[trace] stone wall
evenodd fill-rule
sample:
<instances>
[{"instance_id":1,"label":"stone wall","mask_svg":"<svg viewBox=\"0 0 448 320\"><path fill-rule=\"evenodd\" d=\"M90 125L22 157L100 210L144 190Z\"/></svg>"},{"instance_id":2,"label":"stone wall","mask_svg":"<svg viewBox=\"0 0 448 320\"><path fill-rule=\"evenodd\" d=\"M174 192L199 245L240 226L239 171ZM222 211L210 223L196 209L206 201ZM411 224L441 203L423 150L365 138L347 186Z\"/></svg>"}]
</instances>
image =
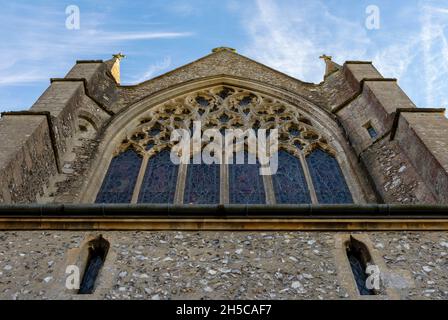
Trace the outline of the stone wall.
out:
<instances>
[{"instance_id":1,"label":"stone wall","mask_svg":"<svg viewBox=\"0 0 448 320\"><path fill-rule=\"evenodd\" d=\"M365 183L370 193L371 187L377 191L377 195L367 194L367 200L380 195L379 202L394 203L448 203L448 162L446 148L448 144L448 121L441 115L423 115L423 110L418 109L399 87L394 79L384 79L371 63L361 62L348 62L330 75L320 84L306 83L292 78L230 51L224 49L168 73L135 86L119 86L117 72L119 61L115 58L108 61L78 61L64 79L54 79L51 85L31 108L29 112L50 113L51 128L42 129L47 121L44 116L23 116L6 116L0 119L0 132L5 138L0 146L0 172L4 172L1 185L0 202L33 202L38 199L44 202L76 202L81 189L86 186L89 167L95 157L96 147L103 138L102 133L116 114L124 112L129 106L146 97L194 80L223 75L249 79L262 84L284 90L279 95L292 93L315 104L319 116L331 114L332 125L339 124L354 151L344 150L352 158L358 156L359 166L356 170L366 175ZM44 147L31 158L25 156L35 143ZM372 139L367 130L367 125L372 125L378 136ZM16 159L32 159L23 165ZM29 168L42 167L29 173ZM56 164L60 167L59 174L55 170ZM49 148L52 141L56 148Z\"/></svg>"},{"instance_id":2,"label":"stone wall","mask_svg":"<svg viewBox=\"0 0 448 320\"><path fill-rule=\"evenodd\" d=\"M347 259L343 251L338 249L339 239L349 234L322 232L104 232L103 236L111 245L93 295L78 295L65 289L67 264L73 263L82 252L78 251L86 240L98 235L84 232L31 232L5 232L0 235L0 299L234 299L346 299L359 298L354 282L350 269L346 269ZM371 254L375 256L383 276L383 284L387 289L375 299L448 299L448 234L444 232L371 232L352 234L367 244ZM395 291L395 295L386 295L386 290Z\"/></svg>"},{"instance_id":3,"label":"stone wall","mask_svg":"<svg viewBox=\"0 0 448 320\"><path fill-rule=\"evenodd\" d=\"M205 57L160 76L135 86L123 86L119 88L120 98L113 111L116 112L151 95L179 84L198 79L225 75L239 77L278 87L299 95L320 106L325 108L327 103L325 97L322 93L319 85L300 81L256 62L240 55L231 52L227 50L223 50Z\"/></svg>"},{"instance_id":4,"label":"stone wall","mask_svg":"<svg viewBox=\"0 0 448 320\"><path fill-rule=\"evenodd\" d=\"M421 179L426 183L428 187L435 196L438 202L448 203L448 122L442 110L438 112L425 113L405 112L401 113L395 138L400 144L405 147L411 161L418 172Z\"/></svg>"},{"instance_id":5,"label":"stone wall","mask_svg":"<svg viewBox=\"0 0 448 320\"><path fill-rule=\"evenodd\" d=\"M359 160L366 169L375 189L385 203L447 203L448 183L447 174L446 147L448 143L448 122L440 111L436 117L432 111L428 116L428 110L416 108L413 103L400 88L394 79L384 79L371 64L350 62L345 64L343 70L346 77L346 81L359 91L347 102L334 110L347 135L348 140L358 156ZM371 136L368 130L369 126L375 130L376 136ZM393 140L397 134L397 139Z\"/></svg>"},{"instance_id":6,"label":"stone wall","mask_svg":"<svg viewBox=\"0 0 448 320\"><path fill-rule=\"evenodd\" d=\"M65 195L72 185L73 175L76 177L83 173L92 156L91 152L86 154L86 149L91 151L95 142L95 137L100 134L103 127L109 121L110 115L106 107L115 101L116 85L113 78L107 71L112 65L113 61L103 63L80 63L75 66L64 79L54 79L49 87L36 102L29 111L21 112L10 115L6 114L0 120L0 203L53 202L55 198L54 184L68 179L68 184L59 194ZM85 125L91 126L92 135L88 137L84 137L79 125L81 119ZM72 202L76 195L76 191L71 198ZM75 173L74 167L80 171ZM97 98L100 102L93 100Z\"/></svg>"},{"instance_id":7,"label":"stone wall","mask_svg":"<svg viewBox=\"0 0 448 320\"><path fill-rule=\"evenodd\" d=\"M36 201L36 196L43 194L46 186L48 186L50 176L57 173L57 168L55 156L50 135L47 117L44 115L4 115L0 121L0 203L24 203Z\"/></svg>"}]
</instances>

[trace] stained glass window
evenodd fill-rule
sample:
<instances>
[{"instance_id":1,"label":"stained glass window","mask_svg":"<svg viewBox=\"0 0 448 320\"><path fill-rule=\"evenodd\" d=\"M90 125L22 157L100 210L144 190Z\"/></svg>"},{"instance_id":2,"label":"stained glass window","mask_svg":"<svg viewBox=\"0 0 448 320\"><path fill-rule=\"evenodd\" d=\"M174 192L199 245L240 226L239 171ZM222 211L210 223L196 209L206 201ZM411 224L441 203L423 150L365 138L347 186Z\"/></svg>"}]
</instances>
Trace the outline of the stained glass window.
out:
<instances>
[{"instance_id":1,"label":"stained glass window","mask_svg":"<svg viewBox=\"0 0 448 320\"><path fill-rule=\"evenodd\" d=\"M142 158L133 150L127 150L127 151L113 158L110 164L105 178L96 199L96 203L130 203L137 178L140 169Z\"/></svg>"},{"instance_id":2,"label":"stained glass window","mask_svg":"<svg viewBox=\"0 0 448 320\"><path fill-rule=\"evenodd\" d=\"M278 170L272 177L275 195L277 203L294 204L302 204L311 203L311 199L303 170L299 159L285 151L281 150L278 154Z\"/></svg>"},{"instance_id":3,"label":"stained glass window","mask_svg":"<svg viewBox=\"0 0 448 320\"><path fill-rule=\"evenodd\" d=\"M139 203L173 203L175 194L178 171L178 166L173 163L170 158L170 150L164 150L151 158L148 162L147 168L144 176L138 200Z\"/></svg>"},{"instance_id":4,"label":"stained glass window","mask_svg":"<svg viewBox=\"0 0 448 320\"><path fill-rule=\"evenodd\" d=\"M347 185L340 167L336 159L329 154L319 149L315 149L311 154L307 156L307 162L319 203L330 204L354 203L352 197Z\"/></svg>"},{"instance_id":5,"label":"stained glass window","mask_svg":"<svg viewBox=\"0 0 448 320\"><path fill-rule=\"evenodd\" d=\"M246 151L244 154L244 164L229 164L229 181L230 203L239 204L261 204L265 203L265 194L262 176L261 176L259 171L260 165L259 163L253 164L248 164L248 155Z\"/></svg>"},{"instance_id":6,"label":"stained glass window","mask_svg":"<svg viewBox=\"0 0 448 320\"><path fill-rule=\"evenodd\" d=\"M220 197L220 164L188 164L186 183L185 185L184 204L215 204L219 203Z\"/></svg>"}]
</instances>

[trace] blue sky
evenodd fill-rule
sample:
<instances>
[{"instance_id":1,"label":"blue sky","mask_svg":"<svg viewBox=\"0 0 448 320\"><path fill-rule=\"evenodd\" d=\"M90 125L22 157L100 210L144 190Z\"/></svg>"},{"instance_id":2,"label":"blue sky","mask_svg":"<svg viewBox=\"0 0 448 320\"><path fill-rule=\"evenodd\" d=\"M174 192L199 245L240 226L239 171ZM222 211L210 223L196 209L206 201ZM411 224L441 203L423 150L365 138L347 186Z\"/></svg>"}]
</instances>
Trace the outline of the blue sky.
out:
<instances>
[{"instance_id":1,"label":"blue sky","mask_svg":"<svg viewBox=\"0 0 448 320\"><path fill-rule=\"evenodd\" d=\"M122 62L122 84L132 84L140 82L202 57L218 46L231 46L242 54L304 81L321 82L324 69L323 63L317 58L323 53L331 55L338 64L348 60L371 60L384 76L398 78L401 86L419 107L448 107L448 0L429 1L415 0L398 1L350 0L306 1L294 0L202 0L92 1L49 1L14 1L0 0L0 111L28 109L49 84L49 78L64 76L78 59L109 59L113 53L122 52L128 56ZM70 4L80 7L80 30L69 30L65 27L66 9ZM369 30L365 25L368 5L376 5L380 11L380 29Z\"/></svg>"}]
</instances>

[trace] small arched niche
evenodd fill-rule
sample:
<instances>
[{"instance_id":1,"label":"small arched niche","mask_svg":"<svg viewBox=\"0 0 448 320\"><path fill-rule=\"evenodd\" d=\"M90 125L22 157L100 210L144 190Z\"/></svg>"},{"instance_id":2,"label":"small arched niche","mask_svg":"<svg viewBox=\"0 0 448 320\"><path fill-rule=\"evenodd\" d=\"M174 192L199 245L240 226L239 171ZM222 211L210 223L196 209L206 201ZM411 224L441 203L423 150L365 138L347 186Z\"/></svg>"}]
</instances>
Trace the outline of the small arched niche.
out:
<instances>
[{"instance_id":1,"label":"small arched niche","mask_svg":"<svg viewBox=\"0 0 448 320\"><path fill-rule=\"evenodd\" d=\"M81 202L93 202L104 203L117 201L107 201L102 198L103 192L110 193L104 187L114 173L114 163L121 159L119 155L132 147L142 160L140 169L136 167L132 172L133 182L128 186L129 196L122 202L131 203L160 203L161 200L147 199L142 202L139 194L144 187L144 176L159 152L167 148L171 148L170 134L176 129L183 129L191 133L194 121L200 121L202 133L209 129L216 129L223 135L227 129L252 130L278 130L279 147L295 156L283 159L284 162L289 159L303 168L304 173L300 175L300 183L305 189L309 189L310 197L284 199L275 195L275 191L270 177L265 177L266 198L262 202L267 204L284 203L326 203L363 203L365 199L357 174L356 167L345 150L347 144L340 132L333 125L332 119L325 118L321 111L305 102L292 102L276 95L255 88L248 89L244 86L218 84L196 89L189 92L172 95L170 99L152 104L151 100L139 102L112 122L99 148L100 156L98 156L87 187L81 197ZM183 200L184 190L188 185L184 179L194 179L197 175L191 169L189 173L181 167L178 172L185 171L171 187L170 192L176 192L177 196L163 199L163 203L186 204ZM222 166L220 177L220 191L212 194L220 194L220 204L232 203L229 193L228 170ZM202 201L187 200L187 203L202 202L216 203L216 196L210 201ZM126 185L118 182L121 186Z\"/></svg>"}]
</instances>

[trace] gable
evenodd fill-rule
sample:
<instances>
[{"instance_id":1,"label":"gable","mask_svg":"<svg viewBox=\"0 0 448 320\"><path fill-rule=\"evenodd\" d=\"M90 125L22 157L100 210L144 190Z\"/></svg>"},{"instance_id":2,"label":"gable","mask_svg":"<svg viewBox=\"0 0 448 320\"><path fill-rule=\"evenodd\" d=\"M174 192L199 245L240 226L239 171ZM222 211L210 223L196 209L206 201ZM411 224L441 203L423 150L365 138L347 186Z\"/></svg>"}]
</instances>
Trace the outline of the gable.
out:
<instances>
[{"instance_id":1,"label":"gable","mask_svg":"<svg viewBox=\"0 0 448 320\"><path fill-rule=\"evenodd\" d=\"M115 112L120 110L158 91L186 82L209 77L226 75L241 78L248 79L275 86L301 96L317 105L323 106L326 105L326 101L320 89L321 85L303 82L236 53L228 49L220 49L198 60L157 77L139 84L131 86L119 86L120 98L115 107Z\"/></svg>"}]
</instances>

